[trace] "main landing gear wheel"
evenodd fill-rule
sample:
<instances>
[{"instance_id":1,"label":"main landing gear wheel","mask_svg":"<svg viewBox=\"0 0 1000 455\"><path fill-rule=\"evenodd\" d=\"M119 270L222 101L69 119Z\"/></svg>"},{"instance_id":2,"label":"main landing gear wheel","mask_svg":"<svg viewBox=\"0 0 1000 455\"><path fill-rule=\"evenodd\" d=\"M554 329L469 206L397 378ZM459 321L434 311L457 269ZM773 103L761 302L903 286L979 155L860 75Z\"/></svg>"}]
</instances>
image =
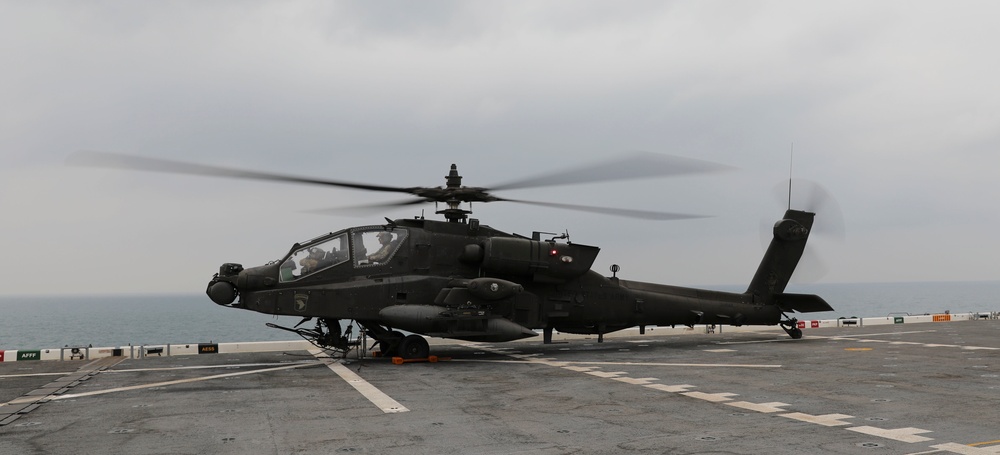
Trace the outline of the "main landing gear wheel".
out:
<instances>
[{"instance_id":1,"label":"main landing gear wheel","mask_svg":"<svg viewBox=\"0 0 1000 455\"><path fill-rule=\"evenodd\" d=\"M398 347L398 352L399 356L405 359L420 359L427 358L429 354L429 346L426 339L418 335L407 335L400 343Z\"/></svg>"}]
</instances>

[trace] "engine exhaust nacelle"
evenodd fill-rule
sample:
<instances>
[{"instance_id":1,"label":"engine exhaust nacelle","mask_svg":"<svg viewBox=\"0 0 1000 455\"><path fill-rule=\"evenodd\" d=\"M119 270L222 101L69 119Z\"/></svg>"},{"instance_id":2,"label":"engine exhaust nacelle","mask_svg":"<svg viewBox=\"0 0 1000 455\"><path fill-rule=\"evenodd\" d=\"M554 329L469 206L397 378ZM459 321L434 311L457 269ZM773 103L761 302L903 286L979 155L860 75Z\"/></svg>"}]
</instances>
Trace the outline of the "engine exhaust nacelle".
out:
<instances>
[{"instance_id":1,"label":"engine exhaust nacelle","mask_svg":"<svg viewBox=\"0 0 1000 455\"><path fill-rule=\"evenodd\" d=\"M513 296L518 293L522 292L524 289L522 285L501 279L485 277L469 280L467 288L474 297L489 301L502 300Z\"/></svg>"}]
</instances>

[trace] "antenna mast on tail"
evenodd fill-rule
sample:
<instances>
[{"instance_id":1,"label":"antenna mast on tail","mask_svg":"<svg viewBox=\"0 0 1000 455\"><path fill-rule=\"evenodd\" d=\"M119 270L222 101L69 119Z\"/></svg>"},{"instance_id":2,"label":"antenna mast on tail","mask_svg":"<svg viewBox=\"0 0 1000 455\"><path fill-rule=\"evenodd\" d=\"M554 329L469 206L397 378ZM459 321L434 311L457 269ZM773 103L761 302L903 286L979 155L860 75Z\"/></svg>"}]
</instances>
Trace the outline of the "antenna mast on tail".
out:
<instances>
[{"instance_id":1,"label":"antenna mast on tail","mask_svg":"<svg viewBox=\"0 0 1000 455\"><path fill-rule=\"evenodd\" d=\"M794 141L791 145L790 156L789 177L788 200L788 210L791 210L791 205L792 183L792 176L793 174L792 170L794 153Z\"/></svg>"}]
</instances>

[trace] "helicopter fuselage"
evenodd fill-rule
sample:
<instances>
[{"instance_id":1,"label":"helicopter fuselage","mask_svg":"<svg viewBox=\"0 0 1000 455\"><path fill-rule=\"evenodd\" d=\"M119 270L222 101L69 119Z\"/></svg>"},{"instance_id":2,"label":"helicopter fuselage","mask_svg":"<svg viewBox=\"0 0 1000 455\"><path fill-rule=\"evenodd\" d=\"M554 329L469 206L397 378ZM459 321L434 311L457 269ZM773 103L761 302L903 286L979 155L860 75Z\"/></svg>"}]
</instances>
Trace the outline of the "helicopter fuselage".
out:
<instances>
[{"instance_id":1,"label":"helicopter fuselage","mask_svg":"<svg viewBox=\"0 0 1000 455\"><path fill-rule=\"evenodd\" d=\"M590 269L600 249L592 246L513 235L481 225L475 220L459 223L415 219L393 221L385 225L358 227L332 233L294 246L284 258L263 266L244 269L237 264L225 264L209 286L209 294L216 303L268 314L355 321L432 336L479 341L506 341L537 335L536 329L554 329L562 332L602 334L634 326L716 324L777 324L783 312L775 305L766 305L749 293L731 293L623 280L602 275ZM377 248L372 239L378 236L390 253L376 262L370 253ZM314 267L325 258L310 259L322 255L328 259L326 267Z\"/></svg>"}]
</instances>

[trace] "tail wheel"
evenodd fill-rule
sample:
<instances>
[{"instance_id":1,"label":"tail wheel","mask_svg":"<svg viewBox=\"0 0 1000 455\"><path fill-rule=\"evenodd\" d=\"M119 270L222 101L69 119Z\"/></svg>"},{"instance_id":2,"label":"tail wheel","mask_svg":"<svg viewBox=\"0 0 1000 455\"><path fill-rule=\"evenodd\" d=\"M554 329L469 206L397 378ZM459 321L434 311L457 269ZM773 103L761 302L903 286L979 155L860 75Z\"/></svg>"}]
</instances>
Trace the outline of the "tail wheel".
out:
<instances>
[{"instance_id":1,"label":"tail wheel","mask_svg":"<svg viewBox=\"0 0 1000 455\"><path fill-rule=\"evenodd\" d=\"M405 359L418 359L427 358L429 354L429 346L426 339L418 335L410 335L403 338L398 347L398 354Z\"/></svg>"},{"instance_id":2,"label":"tail wheel","mask_svg":"<svg viewBox=\"0 0 1000 455\"><path fill-rule=\"evenodd\" d=\"M801 339L803 335L802 330L798 326L798 322L796 318L789 318L788 319L786 315L786 320L780 322L779 324L784 331L793 339Z\"/></svg>"}]
</instances>

